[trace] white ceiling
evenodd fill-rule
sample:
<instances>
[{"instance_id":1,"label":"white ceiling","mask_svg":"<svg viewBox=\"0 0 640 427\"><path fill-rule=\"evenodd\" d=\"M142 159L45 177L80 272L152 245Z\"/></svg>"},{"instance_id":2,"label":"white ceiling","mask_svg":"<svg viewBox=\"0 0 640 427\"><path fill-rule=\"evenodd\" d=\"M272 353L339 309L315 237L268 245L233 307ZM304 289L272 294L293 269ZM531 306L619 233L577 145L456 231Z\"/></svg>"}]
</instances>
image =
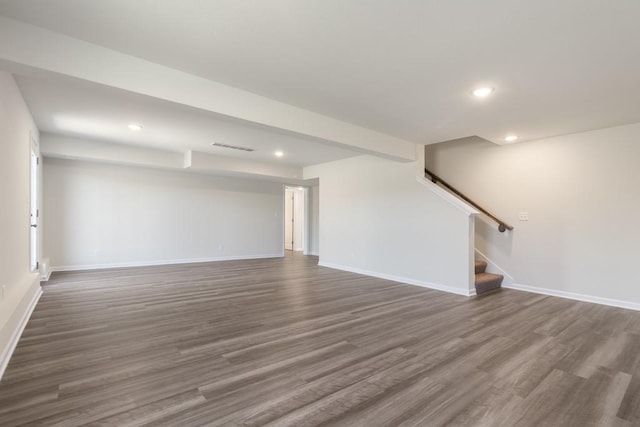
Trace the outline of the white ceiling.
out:
<instances>
[{"instance_id":1,"label":"white ceiling","mask_svg":"<svg viewBox=\"0 0 640 427\"><path fill-rule=\"evenodd\" d=\"M322 163L361 154L357 151L344 148L236 120L221 117L212 113L150 97L71 78L42 73L35 76L16 76L19 87L41 131L59 134L184 153L189 150L199 151L217 155L300 166ZM254 153L211 146L211 142L216 142L255 149ZM143 129L137 133L127 129L130 123L142 123ZM281 159L274 156L274 151L282 151L286 154Z\"/></svg>"},{"instance_id":2,"label":"white ceiling","mask_svg":"<svg viewBox=\"0 0 640 427\"><path fill-rule=\"evenodd\" d=\"M524 1L502 0L348 0L242 0L134 0L0 0L0 14L291 104L412 141L429 143L475 135L496 141L508 133L516 133L526 140L640 121L640 0L546 0ZM497 90L490 100L477 101L468 92L478 84L490 84Z\"/></svg>"}]
</instances>

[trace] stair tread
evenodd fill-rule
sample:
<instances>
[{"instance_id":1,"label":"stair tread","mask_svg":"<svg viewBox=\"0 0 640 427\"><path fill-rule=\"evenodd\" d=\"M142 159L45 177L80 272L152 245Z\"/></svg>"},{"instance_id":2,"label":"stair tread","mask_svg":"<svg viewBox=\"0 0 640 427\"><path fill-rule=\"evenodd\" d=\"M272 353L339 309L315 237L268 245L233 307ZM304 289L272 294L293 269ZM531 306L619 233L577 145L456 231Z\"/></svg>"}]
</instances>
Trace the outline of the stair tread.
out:
<instances>
[{"instance_id":1,"label":"stair tread","mask_svg":"<svg viewBox=\"0 0 640 427\"><path fill-rule=\"evenodd\" d=\"M502 275L484 272L480 273L478 273L474 276L476 276L476 282L480 282L490 280L494 280L499 279L501 280L505 277Z\"/></svg>"},{"instance_id":2,"label":"stair tread","mask_svg":"<svg viewBox=\"0 0 640 427\"><path fill-rule=\"evenodd\" d=\"M480 260L475 260L475 272L476 274L485 272L487 266L487 262Z\"/></svg>"},{"instance_id":3,"label":"stair tread","mask_svg":"<svg viewBox=\"0 0 640 427\"><path fill-rule=\"evenodd\" d=\"M476 293L479 295L501 288L501 286L504 276L497 274L483 272L475 274L475 283Z\"/></svg>"}]
</instances>

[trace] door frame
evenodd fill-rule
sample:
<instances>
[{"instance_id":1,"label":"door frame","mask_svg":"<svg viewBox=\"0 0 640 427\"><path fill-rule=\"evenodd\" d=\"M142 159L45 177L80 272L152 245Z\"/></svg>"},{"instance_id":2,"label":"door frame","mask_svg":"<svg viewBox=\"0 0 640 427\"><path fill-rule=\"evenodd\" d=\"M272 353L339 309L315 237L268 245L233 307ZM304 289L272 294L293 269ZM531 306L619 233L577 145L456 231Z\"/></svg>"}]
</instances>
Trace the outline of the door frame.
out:
<instances>
[{"instance_id":1,"label":"door frame","mask_svg":"<svg viewBox=\"0 0 640 427\"><path fill-rule=\"evenodd\" d=\"M286 226L287 228L286 220L287 198L286 196L287 192L287 188L300 192L303 196L302 207L303 214L301 219L302 221L301 233L302 243L302 251L305 256L309 253L309 241L308 230L310 210L309 207L309 187L289 185L284 184L283 187L283 228L282 230L283 256L286 250L284 249L286 234ZM292 252L295 252L295 238L292 247ZM294 211L294 224L301 218L296 218ZM293 207L293 208L295 212L295 207Z\"/></svg>"},{"instance_id":2,"label":"door frame","mask_svg":"<svg viewBox=\"0 0 640 427\"><path fill-rule=\"evenodd\" d=\"M284 251L295 251L294 242L295 244L295 192L293 187L285 186L284 191L284 237L283 241L284 245Z\"/></svg>"},{"instance_id":3,"label":"door frame","mask_svg":"<svg viewBox=\"0 0 640 427\"><path fill-rule=\"evenodd\" d=\"M41 159L38 142L30 131L29 136L30 140L29 147L29 206L29 260L30 270L33 274L40 271L40 245L41 241L40 206L39 207L41 198L40 193Z\"/></svg>"}]
</instances>

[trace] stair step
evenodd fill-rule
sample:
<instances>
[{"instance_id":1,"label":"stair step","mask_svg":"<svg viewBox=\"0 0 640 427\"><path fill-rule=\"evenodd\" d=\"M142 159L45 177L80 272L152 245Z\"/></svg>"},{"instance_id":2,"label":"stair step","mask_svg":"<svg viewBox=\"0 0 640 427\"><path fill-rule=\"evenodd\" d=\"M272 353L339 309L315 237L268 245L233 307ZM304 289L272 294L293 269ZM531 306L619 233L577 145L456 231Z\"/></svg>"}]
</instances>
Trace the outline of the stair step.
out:
<instances>
[{"instance_id":1,"label":"stair step","mask_svg":"<svg viewBox=\"0 0 640 427\"><path fill-rule=\"evenodd\" d=\"M479 260L475 260L475 274L482 273L484 273L487 267L487 263L484 261Z\"/></svg>"},{"instance_id":2,"label":"stair step","mask_svg":"<svg viewBox=\"0 0 640 427\"><path fill-rule=\"evenodd\" d=\"M503 275L499 275L490 273L483 272L475 274L475 282L476 294L478 295L495 290L500 288L503 279Z\"/></svg>"}]
</instances>

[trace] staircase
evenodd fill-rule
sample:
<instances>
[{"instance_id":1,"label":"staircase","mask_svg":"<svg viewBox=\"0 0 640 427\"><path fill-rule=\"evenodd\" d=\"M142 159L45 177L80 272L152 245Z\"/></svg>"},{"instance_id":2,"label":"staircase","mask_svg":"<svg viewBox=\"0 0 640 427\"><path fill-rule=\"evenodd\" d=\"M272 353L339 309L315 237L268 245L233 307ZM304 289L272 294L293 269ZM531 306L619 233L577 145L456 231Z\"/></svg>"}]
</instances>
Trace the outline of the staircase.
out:
<instances>
[{"instance_id":1,"label":"staircase","mask_svg":"<svg viewBox=\"0 0 640 427\"><path fill-rule=\"evenodd\" d=\"M476 294L479 295L497 290L501 288L501 284L504 277L501 275L494 274L485 272L487 265L486 261L475 260L475 282Z\"/></svg>"}]
</instances>

